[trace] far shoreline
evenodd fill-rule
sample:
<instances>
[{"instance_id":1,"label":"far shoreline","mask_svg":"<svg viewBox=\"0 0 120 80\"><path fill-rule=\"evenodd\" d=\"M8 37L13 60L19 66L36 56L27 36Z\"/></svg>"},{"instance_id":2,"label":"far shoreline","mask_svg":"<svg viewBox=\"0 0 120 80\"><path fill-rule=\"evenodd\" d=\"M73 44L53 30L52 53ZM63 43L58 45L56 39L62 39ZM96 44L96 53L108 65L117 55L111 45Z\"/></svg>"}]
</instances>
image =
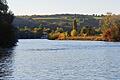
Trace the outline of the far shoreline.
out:
<instances>
[{"instance_id":1,"label":"far shoreline","mask_svg":"<svg viewBox=\"0 0 120 80\"><path fill-rule=\"evenodd\" d=\"M58 40L77 40L90 41L106 41L104 40L103 39L101 36L77 36L73 37L69 36L71 37L62 37L55 39Z\"/></svg>"},{"instance_id":2,"label":"far shoreline","mask_svg":"<svg viewBox=\"0 0 120 80\"><path fill-rule=\"evenodd\" d=\"M112 40L110 41L102 39L104 38L100 36L85 36L87 37L79 36L73 37L69 36L71 37L59 38L55 39L43 38L20 38L17 40L36 40L34 39L41 40L45 40L58 41L56 40L63 41L95 41L98 42L96 41L109 42L120 42L120 41L116 41Z\"/></svg>"}]
</instances>

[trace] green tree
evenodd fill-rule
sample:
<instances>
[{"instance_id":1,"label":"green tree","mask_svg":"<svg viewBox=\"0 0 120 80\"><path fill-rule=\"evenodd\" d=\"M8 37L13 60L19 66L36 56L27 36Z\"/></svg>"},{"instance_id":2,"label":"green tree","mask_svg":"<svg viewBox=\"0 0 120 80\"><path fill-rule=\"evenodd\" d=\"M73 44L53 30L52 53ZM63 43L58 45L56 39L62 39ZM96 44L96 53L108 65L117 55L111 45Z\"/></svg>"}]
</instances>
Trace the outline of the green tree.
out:
<instances>
[{"instance_id":1,"label":"green tree","mask_svg":"<svg viewBox=\"0 0 120 80\"><path fill-rule=\"evenodd\" d=\"M77 36L77 23L76 19L74 19L72 28L71 35L72 37Z\"/></svg>"},{"instance_id":2,"label":"green tree","mask_svg":"<svg viewBox=\"0 0 120 80\"><path fill-rule=\"evenodd\" d=\"M77 23L76 19L74 19L73 24L73 29L77 30Z\"/></svg>"},{"instance_id":3,"label":"green tree","mask_svg":"<svg viewBox=\"0 0 120 80\"><path fill-rule=\"evenodd\" d=\"M7 4L6 0L0 0L0 47L5 48L11 47L15 45L17 41L16 34L15 33L16 29L12 26L12 24L14 17L13 13L10 11L8 11L8 7L9 8Z\"/></svg>"}]
</instances>

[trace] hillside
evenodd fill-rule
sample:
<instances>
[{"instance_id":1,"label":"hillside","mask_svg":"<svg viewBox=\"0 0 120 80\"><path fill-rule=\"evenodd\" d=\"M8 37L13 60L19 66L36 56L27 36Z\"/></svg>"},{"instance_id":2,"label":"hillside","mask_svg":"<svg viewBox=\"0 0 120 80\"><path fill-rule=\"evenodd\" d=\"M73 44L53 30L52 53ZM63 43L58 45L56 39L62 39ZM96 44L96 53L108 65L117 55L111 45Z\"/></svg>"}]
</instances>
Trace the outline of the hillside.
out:
<instances>
[{"instance_id":1,"label":"hillside","mask_svg":"<svg viewBox=\"0 0 120 80\"><path fill-rule=\"evenodd\" d=\"M39 26L37 22L32 19L28 18L20 17L22 18L18 17L15 17L14 22L13 20L13 25L16 27L22 27L26 26L30 27Z\"/></svg>"},{"instance_id":2,"label":"hillside","mask_svg":"<svg viewBox=\"0 0 120 80\"><path fill-rule=\"evenodd\" d=\"M99 27L99 19L100 21L102 17L98 17L90 15L85 15L75 14L77 15L73 14L58 14L54 15L40 15L24 16L16 16L16 17L13 23L16 27L22 27L26 26L31 27L41 26L39 27L53 28L53 29L57 27L67 28L71 28L73 19L76 17L77 21L78 28L83 27L89 26L90 27Z\"/></svg>"}]
</instances>

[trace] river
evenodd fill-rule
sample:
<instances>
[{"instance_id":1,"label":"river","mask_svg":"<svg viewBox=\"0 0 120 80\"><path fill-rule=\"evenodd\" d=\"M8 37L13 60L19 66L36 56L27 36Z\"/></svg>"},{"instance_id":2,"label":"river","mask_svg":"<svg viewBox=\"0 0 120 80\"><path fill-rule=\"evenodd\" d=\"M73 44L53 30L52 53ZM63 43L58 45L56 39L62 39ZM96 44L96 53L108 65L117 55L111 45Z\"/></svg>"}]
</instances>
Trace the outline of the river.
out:
<instances>
[{"instance_id":1,"label":"river","mask_svg":"<svg viewBox=\"0 0 120 80\"><path fill-rule=\"evenodd\" d=\"M1 53L0 56L0 80L120 80L120 43L118 42L112 42L92 41L60 41L54 40L52 41L44 39L22 39L18 42L17 46L10 50L4 53Z\"/></svg>"}]
</instances>

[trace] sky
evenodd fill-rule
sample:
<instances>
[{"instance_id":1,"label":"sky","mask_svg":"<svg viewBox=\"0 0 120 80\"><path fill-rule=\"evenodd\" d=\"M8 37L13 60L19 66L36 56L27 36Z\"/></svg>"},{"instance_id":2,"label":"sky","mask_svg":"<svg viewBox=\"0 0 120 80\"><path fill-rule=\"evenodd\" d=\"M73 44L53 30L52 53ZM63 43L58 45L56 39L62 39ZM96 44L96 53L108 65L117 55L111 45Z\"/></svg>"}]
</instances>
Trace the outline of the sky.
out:
<instances>
[{"instance_id":1,"label":"sky","mask_svg":"<svg viewBox=\"0 0 120 80\"><path fill-rule=\"evenodd\" d=\"M7 0L8 2L9 7L12 12L16 15L41 15L56 14L68 14L66 13L73 14L104 14L108 12L112 12L114 14L119 14L120 12L120 0Z\"/></svg>"}]
</instances>

